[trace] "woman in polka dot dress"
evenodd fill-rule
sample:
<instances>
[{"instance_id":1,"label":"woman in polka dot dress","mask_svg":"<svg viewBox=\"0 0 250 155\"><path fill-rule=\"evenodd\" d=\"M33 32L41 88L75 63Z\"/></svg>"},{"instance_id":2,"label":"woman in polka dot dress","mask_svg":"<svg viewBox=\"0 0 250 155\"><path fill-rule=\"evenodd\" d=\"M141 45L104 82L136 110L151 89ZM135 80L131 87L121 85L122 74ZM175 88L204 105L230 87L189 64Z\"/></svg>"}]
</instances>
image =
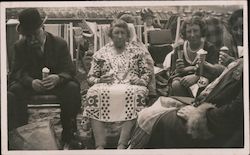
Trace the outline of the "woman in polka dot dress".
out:
<instances>
[{"instance_id":1,"label":"woman in polka dot dress","mask_svg":"<svg viewBox=\"0 0 250 155\"><path fill-rule=\"evenodd\" d=\"M126 148L130 139L131 130L137 117L137 113L143 108L145 107L145 99L148 93L147 86L150 79L150 71L146 63L145 56L145 51L137 46L129 43L128 39L130 36L129 30L127 24L122 20L114 20L110 28L109 36L112 40L112 42L106 45L93 55L93 59L91 63L91 68L88 75L88 82L93 85L88 91L87 96L87 104L84 110L83 115L90 118L96 145L96 149L104 149L106 144L104 125L105 122L112 122L123 121L121 132L117 148L122 149Z\"/></svg>"}]
</instances>

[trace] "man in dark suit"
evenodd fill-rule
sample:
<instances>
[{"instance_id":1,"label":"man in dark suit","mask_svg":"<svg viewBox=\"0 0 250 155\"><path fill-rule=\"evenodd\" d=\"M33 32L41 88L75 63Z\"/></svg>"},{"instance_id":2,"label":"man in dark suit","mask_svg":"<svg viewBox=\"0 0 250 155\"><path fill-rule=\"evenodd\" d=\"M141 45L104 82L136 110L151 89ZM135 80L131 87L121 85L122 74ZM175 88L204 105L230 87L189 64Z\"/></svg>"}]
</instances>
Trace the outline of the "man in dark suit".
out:
<instances>
[{"instance_id":1,"label":"man in dark suit","mask_svg":"<svg viewBox=\"0 0 250 155\"><path fill-rule=\"evenodd\" d=\"M17 27L17 31L22 35L22 39L17 41L14 46L15 51L14 55L14 59L12 62L12 68L9 81L8 82L8 126L9 130L13 129L26 124L28 119L27 108L27 104L25 101L31 96L37 94L55 94L61 101L61 120L63 129L62 134L62 140L66 143L70 142L76 129L76 116L80 106L80 88L78 82L74 80L75 70L67 45L66 41L45 31L44 30L43 21L37 9L30 8L22 11L19 16L20 23ZM43 78L42 73L42 69L46 67L50 70L49 76Z\"/></svg>"},{"instance_id":2,"label":"man in dark suit","mask_svg":"<svg viewBox=\"0 0 250 155\"><path fill-rule=\"evenodd\" d=\"M241 58L229 65L219 77L215 80L195 99L190 98L190 100L180 97L172 97L185 105L182 108L163 114L155 126L148 144L147 148L176 148L199 147L243 147L244 141L243 135L244 131L244 122L243 84L243 59ZM168 98L162 98L162 103L167 102Z\"/></svg>"}]
</instances>

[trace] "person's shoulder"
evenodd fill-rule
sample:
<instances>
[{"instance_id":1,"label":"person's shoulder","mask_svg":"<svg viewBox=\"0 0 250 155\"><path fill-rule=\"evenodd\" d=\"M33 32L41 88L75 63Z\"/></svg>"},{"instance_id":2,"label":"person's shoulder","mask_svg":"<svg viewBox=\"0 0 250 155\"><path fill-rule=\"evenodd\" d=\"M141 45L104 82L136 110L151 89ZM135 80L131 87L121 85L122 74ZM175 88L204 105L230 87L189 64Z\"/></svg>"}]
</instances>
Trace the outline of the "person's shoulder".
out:
<instances>
[{"instance_id":1,"label":"person's shoulder","mask_svg":"<svg viewBox=\"0 0 250 155\"><path fill-rule=\"evenodd\" d=\"M134 41L130 42L127 42L126 44L127 48L137 51L144 51L144 48L141 46L143 46L140 42Z\"/></svg>"},{"instance_id":2,"label":"person's shoulder","mask_svg":"<svg viewBox=\"0 0 250 155\"><path fill-rule=\"evenodd\" d=\"M129 50L126 50L130 53L137 55L145 55L146 53L145 49L139 44L136 42L130 42L126 43L126 48Z\"/></svg>"},{"instance_id":3,"label":"person's shoulder","mask_svg":"<svg viewBox=\"0 0 250 155\"><path fill-rule=\"evenodd\" d=\"M53 40L54 44L56 45L60 44L58 45L65 45L66 44L67 46L67 42L62 38L58 36L56 36L48 32L46 32L46 36L49 37L47 38Z\"/></svg>"},{"instance_id":4,"label":"person's shoulder","mask_svg":"<svg viewBox=\"0 0 250 155\"><path fill-rule=\"evenodd\" d=\"M22 38L18 40L14 43L15 46L20 47L25 45L25 40L26 39Z\"/></svg>"},{"instance_id":5,"label":"person's shoulder","mask_svg":"<svg viewBox=\"0 0 250 155\"><path fill-rule=\"evenodd\" d=\"M99 49L98 51L94 52L93 57L98 58L104 58L108 51L109 52L111 49L112 45L113 44L109 43Z\"/></svg>"}]
</instances>

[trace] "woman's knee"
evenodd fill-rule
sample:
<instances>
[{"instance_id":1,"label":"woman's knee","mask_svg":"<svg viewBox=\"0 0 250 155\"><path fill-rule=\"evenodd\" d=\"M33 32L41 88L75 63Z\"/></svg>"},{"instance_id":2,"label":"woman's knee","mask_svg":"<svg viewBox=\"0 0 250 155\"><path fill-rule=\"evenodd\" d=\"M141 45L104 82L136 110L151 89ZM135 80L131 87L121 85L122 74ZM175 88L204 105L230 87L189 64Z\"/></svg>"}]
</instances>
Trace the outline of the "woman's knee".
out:
<instances>
[{"instance_id":1,"label":"woman's knee","mask_svg":"<svg viewBox=\"0 0 250 155\"><path fill-rule=\"evenodd\" d=\"M179 80L174 80L172 83L172 89L177 90L175 89L180 89L182 86Z\"/></svg>"},{"instance_id":2,"label":"woman's knee","mask_svg":"<svg viewBox=\"0 0 250 155\"><path fill-rule=\"evenodd\" d=\"M61 90L61 91L64 95L68 95L71 94L75 96L75 95L80 96L80 86L77 82L73 81L69 81L69 82L65 84Z\"/></svg>"},{"instance_id":3,"label":"woman's knee","mask_svg":"<svg viewBox=\"0 0 250 155\"><path fill-rule=\"evenodd\" d=\"M13 95L17 95L22 94L25 92L25 89L23 85L17 82L12 84L11 84L8 89L8 96L11 95L9 96Z\"/></svg>"},{"instance_id":4,"label":"woman's knee","mask_svg":"<svg viewBox=\"0 0 250 155\"><path fill-rule=\"evenodd\" d=\"M80 88L80 87L79 83L78 83L74 81L69 81L66 85L67 88L70 89L74 89L79 90Z\"/></svg>"},{"instance_id":5,"label":"woman's knee","mask_svg":"<svg viewBox=\"0 0 250 155\"><path fill-rule=\"evenodd\" d=\"M181 84L179 80L176 80L172 82L172 84L171 95L176 96L189 96L187 92L186 86L185 88L182 84Z\"/></svg>"}]
</instances>

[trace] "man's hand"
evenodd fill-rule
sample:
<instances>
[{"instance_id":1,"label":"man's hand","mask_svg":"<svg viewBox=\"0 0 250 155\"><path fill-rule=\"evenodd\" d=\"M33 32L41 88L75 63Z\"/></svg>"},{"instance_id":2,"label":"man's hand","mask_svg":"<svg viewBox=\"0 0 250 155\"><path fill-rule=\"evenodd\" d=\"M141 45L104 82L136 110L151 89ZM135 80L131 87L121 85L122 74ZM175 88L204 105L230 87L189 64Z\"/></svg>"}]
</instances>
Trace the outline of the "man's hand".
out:
<instances>
[{"instance_id":1,"label":"man's hand","mask_svg":"<svg viewBox=\"0 0 250 155\"><path fill-rule=\"evenodd\" d=\"M42 81L38 79L34 79L32 82L32 88L37 92L41 92L45 90L44 85L43 87Z\"/></svg>"},{"instance_id":2,"label":"man's hand","mask_svg":"<svg viewBox=\"0 0 250 155\"><path fill-rule=\"evenodd\" d=\"M112 73L111 75L109 74L106 75L102 75L100 78L99 84L100 83L112 83L114 80Z\"/></svg>"},{"instance_id":3,"label":"man's hand","mask_svg":"<svg viewBox=\"0 0 250 155\"><path fill-rule=\"evenodd\" d=\"M132 77L134 78L130 79L130 83L133 85L145 86L144 80L143 80L138 77Z\"/></svg>"},{"instance_id":4,"label":"man's hand","mask_svg":"<svg viewBox=\"0 0 250 155\"><path fill-rule=\"evenodd\" d=\"M187 88L191 86L197 82L199 78L197 75L191 74L192 75L188 75L182 78L180 82L183 86L187 87Z\"/></svg>"},{"instance_id":5,"label":"man's hand","mask_svg":"<svg viewBox=\"0 0 250 155\"><path fill-rule=\"evenodd\" d=\"M226 66L227 65L236 59L233 57L232 57L226 53L221 51L219 55L219 62L222 64Z\"/></svg>"},{"instance_id":6,"label":"man's hand","mask_svg":"<svg viewBox=\"0 0 250 155\"><path fill-rule=\"evenodd\" d=\"M184 65L183 59L177 59L176 62L176 71L177 73L181 73L183 70L185 66Z\"/></svg>"},{"instance_id":7,"label":"man's hand","mask_svg":"<svg viewBox=\"0 0 250 155\"><path fill-rule=\"evenodd\" d=\"M47 89L45 90L50 90L56 87L56 86L59 82L60 81L60 77L58 75L54 74L51 74L49 75L45 78L42 80L42 85Z\"/></svg>"},{"instance_id":8,"label":"man's hand","mask_svg":"<svg viewBox=\"0 0 250 155\"><path fill-rule=\"evenodd\" d=\"M191 116L192 118L192 114L197 110L197 108L191 105L187 105L189 106L186 106L177 111L177 116L178 116L186 120L188 120Z\"/></svg>"}]
</instances>

